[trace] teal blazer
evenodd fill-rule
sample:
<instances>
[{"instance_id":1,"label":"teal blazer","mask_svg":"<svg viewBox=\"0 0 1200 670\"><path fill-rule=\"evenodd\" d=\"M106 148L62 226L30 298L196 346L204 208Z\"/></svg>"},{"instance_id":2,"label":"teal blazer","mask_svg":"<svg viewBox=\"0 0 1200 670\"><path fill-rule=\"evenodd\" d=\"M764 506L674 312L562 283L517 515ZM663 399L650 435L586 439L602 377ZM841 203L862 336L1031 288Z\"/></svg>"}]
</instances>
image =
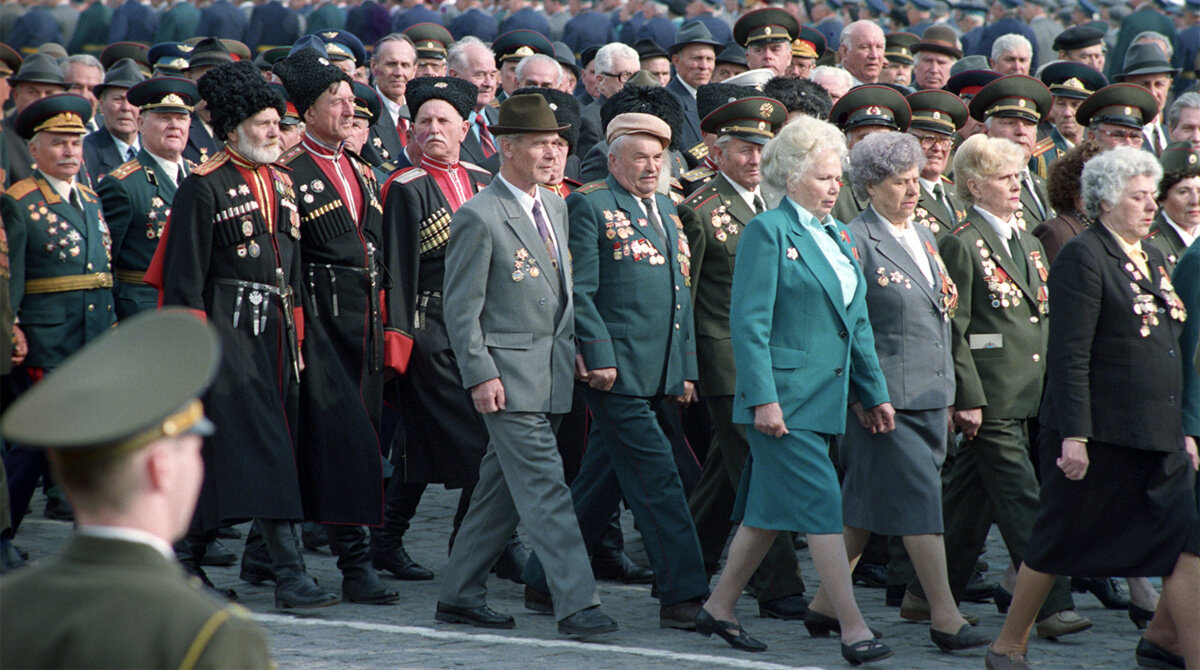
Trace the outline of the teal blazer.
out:
<instances>
[{"instance_id":1,"label":"teal blazer","mask_svg":"<svg viewBox=\"0 0 1200 670\"><path fill-rule=\"evenodd\" d=\"M787 202L754 218L742 232L734 271L730 323L737 374L733 422L752 425L756 406L779 401L787 428L831 434L844 433L851 389L866 408L889 402L886 382L878 361L865 299L866 287L845 226L837 221L838 245L859 272L859 282L849 308L845 307L841 284L808 229L801 222L794 208Z\"/></svg>"},{"instance_id":2,"label":"teal blazer","mask_svg":"<svg viewBox=\"0 0 1200 670\"><path fill-rule=\"evenodd\" d=\"M662 394L681 395L684 381L698 379L689 277L689 249L674 204L666 195L654 196L668 239L664 242L647 221L637 200L610 175L605 181L591 182L570 195L566 201L569 213L569 244L573 268L576 333L579 349L589 369L617 367L618 376L611 392L625 395L647 397Z\"/></svg>"}]
</instances>

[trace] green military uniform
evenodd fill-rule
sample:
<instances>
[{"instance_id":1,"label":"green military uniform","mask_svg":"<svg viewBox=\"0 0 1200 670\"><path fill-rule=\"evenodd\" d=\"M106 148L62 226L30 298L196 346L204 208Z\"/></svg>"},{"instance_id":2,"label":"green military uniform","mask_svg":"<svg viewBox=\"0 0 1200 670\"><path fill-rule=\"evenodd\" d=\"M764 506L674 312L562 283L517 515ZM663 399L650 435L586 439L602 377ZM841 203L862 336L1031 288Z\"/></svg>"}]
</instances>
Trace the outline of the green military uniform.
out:
<instances>
[{"instance_id":1,"label":"green military uniform","mask_svg":"<svg viewBox=\"0 0 1200 670\"><path fill-rule=\"evenodd\" d=\"M158 291L146 283L144 275L154 255L178 185L194 165L183 159L177 159L180 170L174 181L144 145L135 158L113 169L98 185L98 192L112 237L115 309L119 319L124 319L137 312L157 308ZM142 114L166 113L191 114L199 96L195 86L189 79L158 77L131 87L126 94L130 103L140 107Z\"/></svg>"},{"instance_id":2,"label":"green military uniform","mask_svg":"<svg viewBox=\"0 0 1200 670\"><path fill-rule=\"evenodd\" d=\"M908 132L920 131L924 134L917 137L927 137L932 134L941 138L952 138L968 119L968 107L955 95L943 90L928 90L910 94L906 99L913 115ZM944 175L939 175L932 189L922 182L918 203L914 213L914 222L930 229L938 240L958 227L960 219L965 215L964 208L954 195L954 183ZM952 157L947 155L947 169Z\"/></svg>"},{"instance_id":3,"label":"green military uniform","mask_svg":"<svg viewBox=\"0 0 1200 670\"><path fill-rule=\"evenodd\" d=\"M135 512L74 495L81 517L106 519L103 526L81 522L59 556L7 577L0 587L0 665L7 667L65 668L97 667L214 668L271 668L265 635L244 609L202 592L199 580L187 578L171 554L167 538L160 535L153 524L164 521L175 532L182 532L195 500L180 501L179 508ZM133 457L136 450L159 448L152 457L163 458L163 440L213 432L197 397L217 369L220 345L210 327L181 310L136 317L79 352L14 403L3 419L3 433L31 448L51 450L57 461L86 477L113 475L131 481L130 502L139 506L147 495L164 496L165 492L141 487L150 465ZM201 465L180 453L176 462L181 484L190 475L199 480ZM120 407L105 401L117 379L133 382L122 387ZM74 477L64 477L64 488L78 486ZM165 446L165 450L187 449L187 445Z\"/></svg>"},{"instance_id":4,"label":"green military uniform","mask_svg":"<svg viewBox=\"0 0 1200 670\"><path fill-rule=\"evenodd\" d=\"M1082 63L1066 61L1060 61L1046 65L1039 74L1040 79L1049 89L1053 98L1064 98L1082 101L1087 99L1091 94L1107 85L1107 80L1101 73ZM1073 147L1053 125L1047 121L1038 126L1038 140L1029 164L1029 170L1043 178L1048 178L1048 168L1055 160Z\"/></svg>"},{"instance_id":5,"label":"green military uniform","mask_svg":"<svg viewBox=\"0 0 1200 670\"><path fill-rule=\"evenodd\" d=\"M880 130L906 132L911 120L911 109L903 95L895 89L888 86L868 84L853 88L839 100L830 113L830 121L845 133L860 127L876 127ZM842 188L831 212L832 217L840 222L849 223L866 209L868 201L859 199L854 195L849 176L844 174Z\"/></svg>"},{"instance_id":6,"label":"green military uniform","mask_svg":"<svg viewBox=\"0 0 1200 670\"><path fill-rule=\"evenodd\" d=\"M1170 182L1172 186L1180 180L1200 175L1200 147L1189 141L1181 141L1168 144L1164 149L1160 162L1165 176L1159 190L1165 198L1166 190L1161 188ZM1166 213L1161 204L1146 238L1148 242L1161 250L1168 264L1167 268L1168 274L1173 274L1179 259L1189 246L1180 235L1179 231L1166 220Z\"/></svg>"}]
</instances>

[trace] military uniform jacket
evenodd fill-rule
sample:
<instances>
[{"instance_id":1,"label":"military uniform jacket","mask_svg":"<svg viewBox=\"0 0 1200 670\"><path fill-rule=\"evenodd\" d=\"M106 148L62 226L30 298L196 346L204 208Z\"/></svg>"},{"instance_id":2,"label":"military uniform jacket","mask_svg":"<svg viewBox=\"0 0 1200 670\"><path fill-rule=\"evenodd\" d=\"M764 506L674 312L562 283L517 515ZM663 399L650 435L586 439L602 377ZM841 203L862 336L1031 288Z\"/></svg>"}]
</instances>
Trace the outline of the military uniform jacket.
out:
<instances>
[{"instance_id":1,"label":"military uniform jacket","mask_svg":"<svg viewBox=\"0 0 1200 670\"><path fill-rule=\"evenodd\" d=\"M605 181L589 183L568 197L570 249L574 271L574 295L577 340L588 369L615 367L618 373L612 392L631 396L648 397L664 394L681 395L684 380L697 380L698 374L690 294L690 250L674 205L667 196L655 195L655 203L668 239L662 241L636 199L610 175Z\"/></svg>"},{"instance_id":2,"label":"military uniform jacket","mask_svg":"<svg viewBox=\"0 0 1200 670\"><path fill-rule=\"evenodd\" d=\"M1037 202L1033 198L1029 189L1022 178L1022 187L1020 198L1022 209L1017 212L1018 221L1023 230L1031 230L1041 223L1054 217L1055 214L1051 207L1045 179L1031 172L1031 179L1037 197L1045 211L1045 217L1040 214Z\"/></svg>"},{"instance_id":3,"label":"military uniform jacket","mask_svg":"<svg viewBox=\"0 0 1200 670\"><path fill-rule=\"evenodd\" d=\"M780 206L756 217L746 228L739 242L740 259L734 273L730 320L740 326L734 331L733 348L738 372L732 418L735 423L753 424L755 406L779 402L787 428L837 435L845 431L848 400L852 394L867 408L889 401L886 383L879 365L865 299L866 284L860 279L848 308L837 275L793 205L785 200ZM839 249L859 269L847 227L834 221Z\"/></svg>"},{"instance_id":4,"label":"military uniform jacket","mask_svg":"<svg viewBox=\"0 0 1200 670\"><path fill-rule=\"evenodd\" d=\"M1163 210L1159 209L1145 239L1152 245L1159 249L1163 254L1167 263L1166 268L1169 275L1173 274L1176 264L1188 247L1175 228L1165 221Z\"/></svg>"},{"instance_id":5,"label":"military uniform jacket","mask_svg":"<svg viewBox=\"0 0 1200 670\"><path fill-rule=\"evenodd\" d=\"M1049 328L1049 373L1040 422L1065 436L1077 436L1134 449L1173 452L1182 450L1182 367L1178 349L1186 313L1182 300L1175 294L1161 251L1143 242L1149 276L1144 276L1121 248L1112 233L1102 225L1091 226L1062 248L1048 282L1054 317Z\"/></svg>"},{"instance_id":6,"label":"military uniform jacket","mask_svg":"<svg viewBox=\"0 0 1200 670\"><path fill-rule=\"evenodd\" d=\"M6 578L0 589L0 599L7 603L24 603L25 607L6 607L0 619L0 664L9 667L273 668L264 633L241 606L224 602L204 592L197 579L188 580L177 563L170 561L150 545L77 533L70 537L61 555Z\"/></svg>"},{"instance_id":7,"label":"military uniform jacket","mask_svg":"<svg viewBox=\"0 0 1200 670\"><path fill-rule=\"evenodd\" d=\"M690 248L693 303L700 393L705 396L732 396L735 388L735 372L729 318L732 284L738 241L744 228L756 214L724 174L718 173L710 182L684 201L679 208L679 214Z\"/></svg>"},{"instance_id":8,"label":"military uniform jacket","mask_svg":"<svg viewBox=\"0 0 1200 670\"><path fill-rule=\"evenodd\" d=\"M97 183L110 171L126 162L125 157L119 152L114 139L106 127L102 127L85 137L83 144L85 166L93 183Z\"/></svg>"},{"instance_id":9,"label":"military uniform jacket","mask_svg":"<svg viewBox=\"0 0 1200 670\"><path fill-rule=\"evenodd\" d=\"M101 180L97 189L113 241L114 294L118 318L126 318L139 311L156 309L157 305L157 291L142 281L134 281L135 275L144 275L153 257L172 206L177 187L144 147L134 159L119 166ZM185 162L186 170L194 169L194 165ZM180 174L178 178L182 180L186 175Z\"/></svg>"},{"instance_id":10,"label":"military uniform jacket","mask_svg":"<svg viewBox=\"0 0 1200 670\"><path fill-rule=\"evenodd\" d=\"M940 177L941 187L953 208L949 209L930 194L922 184L917 205L914 211L913 223L928 229L932 232L937 240L950 233L959 226L959 221L965 213L961 205L950 192L954 187L953 181L944 176Z\"/></svg>"},{"instance_id":11,"label":"military uniform jacket","mask_svg":"<svg viewBox=\"0 0 1200 670\"><path fill-rule=\"evenodd\" d=\"M834 219L843 224L855 219L864 211L869 204L869 200L860 200L854 195L852 186L848 177L843 175L843 183L837 199L831 213Z\"/></svg>"},{"instance_id":12,"label":"military uniform jacket","mask_svg":"<svg viewBox=\"0 0 1200 670\"><path fill-rule=\"evenodd\" d=\"M1013 261L1008 246L975 208L970 208L962 226L940 241L940 251L951 276L958 288L959 302L952 322L953 338L952 342L957 390L954 405L961 410L982 407L984 419L1026 419L1035 415L1039 407L1045 370L1048 300L1045 284L1048 268L1040 242L1030 234L1015 228L1026 257Z\"/></svg>"},{"instance_id":13,"label":"military uniform jacket","mask_svg":"<svg viewBox=\"0 0 1200 670\"><path fill-rule=\"evenodd\" d=\"M111 284L90 289L40 293L27 291L26 281L78 277L110 272L110 237L97 196L88 188L77 183L76 188L82 203L82 213L62 198L36 169L31 177L16 183L0 197L0 215L7 233L10 252L12 305L30 345L25 365L35 368L53 368L94 338L105 332L115 321Z\"/></svg>"},{"instance_id":14,"label":"military uniform jacket","mask_svg":"<svg viewBox=\"0 0 1200 670\"><path fill-rule=\"evenodd\" d=\"M195 163L203 163L210 157L216 154L220 147L206 128L198 115L193 114L189 130L188 141L183 153L185 158Z\"/></svg>"},{"instance_id":15,"label":"military uniform jacket","mask_svg":"<svg viewBox=\"0 0 1200 670\"><path fill-rule=\"evenodd\" d=\"M160 304L184 306L204 315L217 331L222 345L221 367L205 397L206 413L220 429L204 442L206 476L196 514L201 526L210 529L248 518L302 519L293 441L297 414L298 390L288 325L290 316L302 330L298 304L289 314L284 300L264 289L236 282L299 288L302 278L299 251L300 226L291 179L284 168L275 165L253 171L251 182L265 194L260 203L239 168L251 165L226 149L198 167L180 184L164 236L147 278L160 286Z\"/></svg>"},{"instance_id":16,"label":"military uniform jacket","mask_svg":"<svg viewBox=\"0 0 1200 670\"><path fill-rule=\"evenodd\" d=\"M302 374L300 425L297 453L306 518L314 521L377 525L382 522L382 474L378 433L383 397L384 337L383 307L385 296L385 278L391 274L384 259L385 235L377 184L369 164L347 151L363 199L362 218L357 223L335 187L305 148L307 139L284 154L279 161L289 167L296 191L302 234L300 241L303 275L301 291L305 313L305 369Z\"/></svg>"},{"instance_id":17,"label":"military uniform jacket","mask_svg":"<svg viewBox=\"0 0 1200 670\"><path fill-rule=\"evenodd\" d=\"M957 304L957 289L936 249L934 235L931 230L913 223L924 252L920 260L933 275L932 287L910 254L888 229L890 225L871 206L849 225L867 284L866 301L880 366L887 381L888 395L897 410L930 410L948 407L954 400L954 369L951 354L951 333L950 318Z\"/></svg>"}]
</instances>

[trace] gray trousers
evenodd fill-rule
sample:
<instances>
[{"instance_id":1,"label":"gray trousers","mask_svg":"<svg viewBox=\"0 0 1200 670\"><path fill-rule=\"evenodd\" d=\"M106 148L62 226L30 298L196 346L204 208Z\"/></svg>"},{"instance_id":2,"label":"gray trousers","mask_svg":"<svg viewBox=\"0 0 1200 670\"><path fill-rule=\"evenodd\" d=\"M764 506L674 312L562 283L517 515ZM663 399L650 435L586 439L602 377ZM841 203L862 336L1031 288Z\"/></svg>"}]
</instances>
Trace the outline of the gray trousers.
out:
<instances>
[{"instance_id":1,"label":"gray trousers","mask_svg":"<svg viewBox=\"0 0 1200 670\"><path fill-rule=\"evenodd\" d=\"M558 418L539 413L501 411L483 416L490 440L480 465L479 478L449 558L439 595L439 602L460 607L478 607L486 604L486 582L489 571L507 545L520 519L524 519L528 532L523 538L545 562L547 581L558 620L600 602L587 553L575 513L571 493L564 480L563 468L554 433Z\"/></svg>"}]
</instances>

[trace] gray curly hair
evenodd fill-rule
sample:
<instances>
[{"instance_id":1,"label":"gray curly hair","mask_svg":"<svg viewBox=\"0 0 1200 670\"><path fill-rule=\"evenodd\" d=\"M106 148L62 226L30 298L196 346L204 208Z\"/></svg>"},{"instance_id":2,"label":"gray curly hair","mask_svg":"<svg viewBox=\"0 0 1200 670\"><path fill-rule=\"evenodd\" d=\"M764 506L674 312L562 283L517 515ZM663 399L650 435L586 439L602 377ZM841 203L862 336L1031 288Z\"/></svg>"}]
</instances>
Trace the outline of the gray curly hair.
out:
<instances>
[{"instance_id":1,"label":"gray curly hair","mask_svg":"<svg viewBox=\"0 0 1200 670\"><path fill-rule=\"evenodd\" d=\"M769 207L776 207L788 193L789 187L804 177L813 164L816 157L823 152L834 151L840 161L844 161L847 153L844 135L832 124L812 117L800 116L785 125L781 131L765 145L762 155L762 186L763 196Z\"/></svg>"},{"instance_id":2,"label":"gray curly hair","mask_svg":"<svg viewBox=\"0 0 1200 670\"><path fill-rule=\"evenodd\" d=\"M855 197L861 200L869 199L868 187L878 185L891 176L905 172L915 167L919 170L925 165L926 158L918 140L913 136L906 133L892 132L884 132L871 134L857 142L850 152L849 176Z\"/></svg>"},{"instance_id":3,"label":"gray curly hair","mask_svg":"<svg viewBox=\"0 0 1200 670\"><path fill-rule=\"evenodd\" d=\"M1130 147L1119 147L1096 155L1085 164L1080 180L1085 213L1092 218L1098 218L1102 213L1101 202L1113 206L1117 204L1129 180L1133 177L1147 175L1154 179L1156 187L1162 176L1162 168L1153 154L1143 150Z\"/></svg>"}]
</instances>

